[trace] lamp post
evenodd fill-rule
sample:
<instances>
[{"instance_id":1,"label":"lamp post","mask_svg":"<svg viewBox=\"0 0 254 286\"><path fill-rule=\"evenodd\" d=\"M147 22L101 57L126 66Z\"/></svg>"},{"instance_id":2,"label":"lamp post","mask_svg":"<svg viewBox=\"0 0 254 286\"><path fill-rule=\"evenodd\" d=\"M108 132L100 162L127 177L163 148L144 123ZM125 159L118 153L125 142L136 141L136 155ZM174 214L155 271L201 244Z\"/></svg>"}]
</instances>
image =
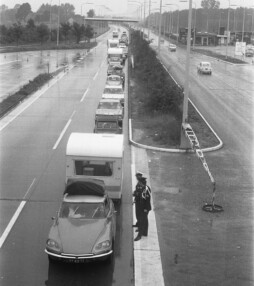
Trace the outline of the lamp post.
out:
<instances>
[{"instance_id":1,"label":"lamp post","mask_svg":"<svg viewBox=\"0 0 254 286\"><path fill-rule=\"evenodd\" d=\"M228 48L229 34L229 26L230 12L230 0L229 1L228 13L227 24L227 36L226 51L226 60L227 58L228 52Z\"/></svg>"},{"instance_id":2,"label":"lamp post","mask_svg":"<svg viewBox=\"0 0 254 286\"><path fill-rule=\"evenodd\" d=\"M221 14L224 12L220 11L219 21L218 30L218 35L220 35L220 28L221 18Z\"/></svg>"},{"instance_id":3,"label":"lamp post","mask_svg":"<svg viewBox=\"0 0 254 286\"><path fill-rule=\"evenodd\" d=\"M177 42L178 44L179 36L179 5L175 4L165 4L168 6L174 5L177 6L178 10L177 19Z\"/></svg>"},{"instance_id":4,"label":"lamp post","mask_svg":"<svg viewBox=\"0 0 254 286\"><path fill-rule=\"evenodd\" d=\"M192 0L189 0L189 6L188 21L188 25L187 44L187 52L186 59L185 72L185 76L184 95L183 108L182 125L188 122L188 110L189 90L189 74L190 60L190 56L191 36L191 30L192 10ZM185 139L185 135L183 134L181 134L181 146L182 148L185 144L184 145Z\"/></svg>"},{"instance_id":5,"label":"lamp post","mask_svg":"<svg viewBox=\"0 0 254 286\"><path fill-rule=\"evenodd\" d=\"M50 2L50 43L52 40L52 13L51 9L52 5L52 0Z\"/></svg>"},{"instance_id":6,"label":"lamp post","mask_svg":"<svg viewBox=\"0 0 254 286\"><path fill-rule=\"evenodd\" d=\"M59 28L60 24L60 0L59 0L58 13L58 18L57 33L57 48L59 44L59 34L60 26Z\"/></svg>"},{"instance_id":7,"label":"lamp post","mask_svg":"<svg viewBox=\"0 0 254 286\"><path fill-rule=\"evenodd\" d=\"M161 33L161 20L162 16L161 18L162 4L162 0L160 0L160 10L159 14L160 12L159 19L159 29L158 44L158 55L160 55L160 47Z\"/></svg>"},{"instance_id":8,"label":"lamp post","mask_svg":"<svg viewBox=\"0 0 254 286\"><path fill-rule=\"evenodd\" d=\"M194 30L193 37L193 50L195 48L195 44L196 34L196 11L197 13L196 6L196 2L192 3L195 5L195 11L194 22L193 26Z\"/></svg>"},{"instance_id":9,"label":"lamp post","mask_svg":"<svg viewBox=\"0 0 254 286\"><path fill-rule=\"evenodd\" d=\"M139 7L140 11L139 9L140 13L140 17L139 15L140 21L142 21L142 14L143 16L142 10L142 6L143 4L137 1L132 1L128 0L128 4L132 4L130 5L134 4L138 5L136 4L141 5Z\"/></svg>"},{"instance_id":10,"label":"lamp post","mask_svg":"<svg viewBox=\"0 0 254 286\"><path fill-rule=\"evenodd\" d=\"M245 23L245 7L242 9L244 9L243 12L243 18L242 31L242 43L244 40L244 31L245 25L244 27Z\"/></svg>"}]
</instances>

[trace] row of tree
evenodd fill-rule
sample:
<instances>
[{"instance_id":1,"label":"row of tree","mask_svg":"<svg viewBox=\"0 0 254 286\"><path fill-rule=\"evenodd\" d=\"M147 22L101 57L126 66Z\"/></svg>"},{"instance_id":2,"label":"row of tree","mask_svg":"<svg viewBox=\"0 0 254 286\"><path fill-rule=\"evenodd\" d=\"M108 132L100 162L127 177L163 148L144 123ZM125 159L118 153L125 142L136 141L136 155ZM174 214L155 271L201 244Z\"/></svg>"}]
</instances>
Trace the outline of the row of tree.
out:
<instances>
[{"instance_id":1,"label":"row of tree","mask_svg":"<svg viewBox=\"0 0 254 286\"><path fill-rule=\"evenodd\" d=\"M55 28L51 30L46 24L35 25L34 20L30 19L24 27L20 22L19 22L7 27L4 25L0 25L0 44L14 44L18 45L24 43L38 43L42 44L49 41L55 42L58 36L59 41L64 41L65 43L74 41L78 43L83 39L89 42L92 37L94 33L92 27L89 25L79 24L74 21L72 25L69 22L61 23L59 29Z\"/></svg>"}]
</instances>

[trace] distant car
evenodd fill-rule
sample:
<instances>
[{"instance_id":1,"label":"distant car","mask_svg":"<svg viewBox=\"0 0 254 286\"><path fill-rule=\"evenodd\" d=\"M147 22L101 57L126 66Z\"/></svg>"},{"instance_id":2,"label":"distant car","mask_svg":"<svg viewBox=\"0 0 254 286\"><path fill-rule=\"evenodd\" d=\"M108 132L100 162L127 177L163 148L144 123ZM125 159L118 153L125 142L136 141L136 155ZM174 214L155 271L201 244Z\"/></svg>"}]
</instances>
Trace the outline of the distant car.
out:
<instances>
[{"instance_id":1,"label":"distant car","mask_svg":"<svg viewBox=\"0 0 254 286\"><path fill-rule=\"evenodd\" d=\"M108 76L106 81L106 85L111 86L123 86L123 82L122 78L118 75L115 75L113 74Z\"/></svg>"},{"instance_id":2,"label":"distant car","mask_svg":"<svg viewBox=\"0 0 254 286\"><path fill-rule=\"evenodd\" d=\"M160 40L161 43L164 43L165 41L162 37Z\"/></svg>"},{"instance_id":3,"label":"distant car","mask_svg":"<svg viewBox=\"0 0 254 286\"><path fill-rule=\"evenodd\" d=\"M169 51L174 52L176 51L176 45L172 44L169 44L169 48L168 46Z\"/></svg>"},{"instance_id":4,"label":"distant car","mask_svg":"<svg viewBox=\"0 0 254 286\"><path fill-rule=\"evenodd\" d=\"M116 216L113 202L107 195L103 181L94 179L93 181L88 179L84 181L78 181L70 183L66 188L61 205L56 218L53 219L53 224L49 232L45 250L51 263L58 260L75 263L80 263L97 260L106 260L111 261L113 257L114 245L116 230Z\"/></svg>"},{"instance_id":5,"label":"distant car","mask_svg":"<svg viewBox=\"0 0 254 286\"><path fill-rule=\"evenodd\" d=\"M245 55L247 57L253 57L254 55L254 50L250 48L246 50Z\"/></svg>"},{"instance_id":6,"label":"distant car","mask_svg":"<svg viewBox=\"0 0 254 286\"><path fill-rule=\"evenodd\" d=\"M212 70L211 63L209 62L200 62L198 66L197 67L197 72L203 74L210 74L210 75L212 74Z\"/></svg>"},{"instance_id":7,"label":"distant car","mask_svg":"<svg viewBox=\"0 0 254 286\"><path fill-rule=\"evenodd\" d=\"M102 116L106 116L107 115L113 117L111 116L115 116L117 119L122 121L124 116L124 110L120 102L120 99L109 98L105 98L100 100L98 106L96 110L95 117L95 121L98 117Z\"/></svg>"},{"instance_id":8,"label":"distant car","mask_svg":"<svg viewBox=\"0 0 254 286\"><path fill-rule=\"evenodd\" d=\"M103 92L102 97L102 99L116 99L120 100L120 102L123 108L124 108L125 97L124 94L124 90L122 86L118 85L112 86L114 85L106 85Z\"/></svg>"},{"instance_id":9,"label":"distant car","mask_svg":"<svg viewBox=\"0 0 254 286\"><path fill-rule=\"evenodd\" d=\"M122 78L123 82L123 86L124 85L125 79L125 73L123 71L123 66L121 65L110 65L108 66L107 75L118 75Z\"/></svg>"}]
</instances>

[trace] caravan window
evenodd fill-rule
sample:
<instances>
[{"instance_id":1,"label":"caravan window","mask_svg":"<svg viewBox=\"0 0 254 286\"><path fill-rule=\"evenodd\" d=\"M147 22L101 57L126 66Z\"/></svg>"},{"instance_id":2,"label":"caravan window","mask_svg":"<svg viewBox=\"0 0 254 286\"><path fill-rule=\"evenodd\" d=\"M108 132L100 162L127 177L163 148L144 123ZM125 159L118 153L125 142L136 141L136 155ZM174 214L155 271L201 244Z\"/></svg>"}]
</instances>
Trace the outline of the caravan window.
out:
<instances>
[{"instance_id":1,"label":"caravan window","mask_svg":"<svg viewBox=\"0 0 254 286\"><path fill-rule=\"evenodd\" d=\"M89 176L112 176L113 172L113 162L97 161L87 161L75 160L75 173L76 175Z\"/></svg>"}]
</instances>

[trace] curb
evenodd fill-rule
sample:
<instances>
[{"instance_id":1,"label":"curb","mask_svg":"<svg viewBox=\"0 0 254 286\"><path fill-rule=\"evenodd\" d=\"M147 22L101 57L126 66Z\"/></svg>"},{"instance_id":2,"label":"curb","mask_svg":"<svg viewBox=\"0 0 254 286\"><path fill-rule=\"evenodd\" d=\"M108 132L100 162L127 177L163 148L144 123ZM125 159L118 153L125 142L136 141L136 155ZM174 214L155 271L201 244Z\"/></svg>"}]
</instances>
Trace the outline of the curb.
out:
<instances>
[{"instance_id":1,"label":"curb","mask_svg":"<svg viewBox=\"0 0 254 286\"><path fill-rule=\"evenodd\" d=\"M137 147L149 150L165 152L172 153L185 153L189 152L194 153L194 150L185 149L181 149L173 148L175 149L166 148L162 148L151 146L150 146L135 142L132 137L132 120L130 117L129 122L129 139L130 143L136 147ZM202 153L214 151L218 150L223 147L223 142L204 117L194 104L190 99L188 99L189 101L210 129L219 142L219 144L215 146L207 148L201 149ZM180 89L181 87L170 73L164 64L159 57L156 58L159 60L163 67L168 73L173 80Z\"/></svg>"}]
</instances>

